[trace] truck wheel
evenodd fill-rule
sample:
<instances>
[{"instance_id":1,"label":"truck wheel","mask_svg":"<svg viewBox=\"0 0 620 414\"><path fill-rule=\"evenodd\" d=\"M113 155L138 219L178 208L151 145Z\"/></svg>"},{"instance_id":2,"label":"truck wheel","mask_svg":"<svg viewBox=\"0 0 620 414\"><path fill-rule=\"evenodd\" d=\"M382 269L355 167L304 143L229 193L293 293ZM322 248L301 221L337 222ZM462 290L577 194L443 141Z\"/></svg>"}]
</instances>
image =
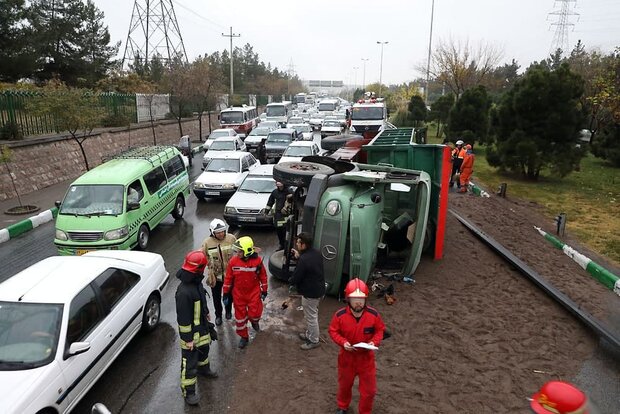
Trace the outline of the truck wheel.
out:
<instances>
[{"instance_id":1,"label":"truck wheel","mask_svg":"<svg viewBox=\"0 0 620 414\"><path fill-rule=\"evenodd\" d=\"M286 162L275 165L273 173L274 179L286 185L308 187L314 175L319 174L331 175L335 173L334 169L325 165L314 163L299 161L293 162Z\"/></svg>"},{"instance_id":2,"label":"truck wheel","mask_svg":"<svg viewBox=\"0 0 620 414\"><path fill-rule=\"evenodd\" d=\"M179 195L176 199L174 208L172 212L172 215L174 219L180 219L183 217L185 208L185 203L183 197Z\"/></svg>"},{"instance_id":3,"label":"truck wheel","mask_svg":"<svg viewBox=\"0 0 620 414\"><path fill-rule=\"evenodd\" d=\"M138 247L141 250L146 250L148 244L150 233L148 226L146 224L142 224L139 229L137 237L137 241Z\"/></svg>"},{"instance_id":4,"label":"truck wheel","mask_svg":"<svg viewBox=\"0 0 620 414\"><path fill-rule=\"evenodd\" d=\"M348 141L357 140L361 140L364 138L360 135L336 135L338 136L327 137L321 141L321 148L325 150L334 151L338 150L345 145Z\"/></svg>"},{"instance_id":5,"label":"truck wheel","mask_svg":"<svg viewBox=\"0 0 620 414\"><path fill-rule=\"evenodd\" d=\"M279 250L271 254L269 260L268 267L270 274L274 276L276 279L287 282L288 278L283 274L282 269L284 262L284 250Z\"/></svg>"}]
</instances>

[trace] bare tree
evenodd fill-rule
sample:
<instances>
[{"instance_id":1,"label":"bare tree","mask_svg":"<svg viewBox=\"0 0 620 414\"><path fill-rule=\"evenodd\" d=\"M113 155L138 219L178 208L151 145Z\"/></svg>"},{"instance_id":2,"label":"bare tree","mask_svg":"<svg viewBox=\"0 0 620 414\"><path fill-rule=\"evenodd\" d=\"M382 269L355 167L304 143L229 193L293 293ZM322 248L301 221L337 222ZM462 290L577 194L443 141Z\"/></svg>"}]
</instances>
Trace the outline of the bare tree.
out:
<instances>
[{"instance_id":1,"label":"bare tree","mask_svg":"<svg viewBox=\"0 0 620 414\"><path fill-rule=\"evenodd\" d=\"M482 84L497 65L503 56L503 50L487 42L482 42L477 45L471 45L469 39L457 40L450 38L446 40L441 38L432 54L430 73L437 81L442 82L452 91L457 98L467 89ZM425 72L426 68L417 68Z\"/></svg>"}]
</instances>

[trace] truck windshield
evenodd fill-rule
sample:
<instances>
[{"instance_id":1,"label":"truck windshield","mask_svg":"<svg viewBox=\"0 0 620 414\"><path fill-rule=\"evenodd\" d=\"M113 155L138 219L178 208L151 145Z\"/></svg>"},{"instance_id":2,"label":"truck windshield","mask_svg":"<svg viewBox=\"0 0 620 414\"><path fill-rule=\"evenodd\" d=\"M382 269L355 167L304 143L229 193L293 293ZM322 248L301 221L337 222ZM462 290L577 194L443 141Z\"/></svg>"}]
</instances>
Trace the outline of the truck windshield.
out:
<instances>
[{"instance_id":1,"label":"truck windshield","mask_svg":"<svg viewBox=\"0 0 620 414\"><path fill-rule=\"evenodd\" d=\"M352 110L351 120L383 120L384 109L381 107L354 107Z\"/></svg>"},{"instance_id":2,"label":"truck windshield","mask_svg":"<svg viewBox=\"0 0 620 414\"><path fill-rule=\"evenodd\" d=\"M267 106L266 111L267 117L283 116L287 115L286 114L284 106Z\"/></svg>"},{"instance_id":3,"label":"truck windshield","mask_svg":"<svg viewBox=\"0 0 620 414\"><path fill-rule=\"evenodd\" d=\"M29 369L44 365L52 361L55 355L58 343L63 306L59 304L52 304L13 302L0 302L0 324L1 328L0 343L0 371Z\"/></svg>"},{"instance_id":4,"label":"truck windshield","mask_svg":"<svg viewBox=\"0 0 620 414\"><path fill-rule=\"evenodd\" d=\"M104 215L118 215L123 213L124 186L120 185L73 185L69 189L61 205L60 214L81 216Z\"/></svg>"},{"instance_id":5,"label":"truck windshield","mask_svg":"<svg viewBox=\"0 0 620 414\"><path fill-rule=\"evenodd\" d=\"M237 124L242 123L244 122L243 117L243 113L239 111L229 111L227 112L222 112L220 115L220 120L221 124Z\"/></svg>"}]
</instances>

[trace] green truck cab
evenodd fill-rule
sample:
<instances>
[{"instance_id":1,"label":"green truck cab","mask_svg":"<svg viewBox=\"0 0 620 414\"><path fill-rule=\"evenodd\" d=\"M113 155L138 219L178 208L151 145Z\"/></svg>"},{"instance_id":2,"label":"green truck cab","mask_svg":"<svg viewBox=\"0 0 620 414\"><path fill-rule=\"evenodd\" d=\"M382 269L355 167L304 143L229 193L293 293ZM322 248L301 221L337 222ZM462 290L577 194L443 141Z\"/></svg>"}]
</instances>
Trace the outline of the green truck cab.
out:
<instances>
[{"instance_id":1,"label":"green truck cab","mask_svg":"<svg viewBox=\"0 0 620 414\"><path fill-rule=\"evenodd\" d=\"M183 216L185 208L185 201L189 194L189 178L186 162L176 148L163 146L133 148L122 153L82 175L71 184L62 202L56 202L59 209L56 221L56 230L54 242L60 255L80 255L92 250L107 249L130 249L137 246L141 249L146 249L151 231L170 213L177 220Z\"/></svg>"},{"instance_id":2,"label":"green truck cab","mask_svg":"<svg viewBox=\"0 0 620 414\"><path fill-rule=\"evenodd\" d=\"M442 181L450 176L449 149L445 160L446 148L440 145L417 145L414 130L383 131L388 135L396 131L410 138L406 148L379 140L381 133L369 144L363 147L369 160L368 164L345 162L326 157L306 157L300 162L285 163L274 166L274 179L295 187L293 209L288 221L287 242L285 249L272 253L269 262L270 273L286 282L296 265L289 250L293 247L293 235L305 230L313 235L313 245L322 255L328 295L338 296L349 279L357 277L367 282L376 269L386 269L404 276L412 275L419 264L423 251L427 251L437 258L441 258L443 246L443 226L445 222L445 202L447 198L447 185L442 185ZM401 157L409 150L418 154L403 162ZM414 166L412 159L424 169L401 168ZM444 192L446 196L444 203L439 203ZM374 149L369 147L378 142ZM379 159L375 165L370 163Z\"/></svg>"}]
</instances>

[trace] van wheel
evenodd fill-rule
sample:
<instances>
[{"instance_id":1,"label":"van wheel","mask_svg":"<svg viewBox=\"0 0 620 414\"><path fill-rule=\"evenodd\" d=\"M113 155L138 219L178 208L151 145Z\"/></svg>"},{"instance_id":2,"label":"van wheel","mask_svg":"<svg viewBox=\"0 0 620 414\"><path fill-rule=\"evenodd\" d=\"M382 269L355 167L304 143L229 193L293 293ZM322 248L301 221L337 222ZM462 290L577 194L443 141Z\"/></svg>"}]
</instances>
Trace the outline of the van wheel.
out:
<instances>
[{"instance_id":1,"label":"van wheel","mask_svg":"<svg viewBox=\"0 0 620 414\"><path fill-rule=\"evenodd\" d=\"M175 206L172 212L172 215L174 219L180 219L183 217L185 208L185 202L183 198L180 195L176 197Z\"/></svg>"},{"instance_id":2,"label":"van wheel","mask_svg":"<svg viewBox=\"0 0 620 414\"><path fill-rule=\"evenodd\" d=\"M142 224L139 229L138 234L138 238L137 242L138 244L138 248L141 250L146 250L146 248L148 244L150 233L148 226L146 224Z\"/></svg>"},{"instance_id":3,"label":"van wheel","mask_svg":"<svg viewBox=\"0 0 620 414\"><path fill-rule=\"evenodd\" d=\"M158 296L153 293L149 297L144 308L142 320L142 330L145 332L149 332L153 331L156 327L160 320L161 314L161 302Z\"/></svg>"},{"instance_id":4,"label":"van wheel","mask_svg":"<svg viewBox=\"0 0 620 414\"><path fill-rule=\"evenodd\" d=\"M328 176L335 173L334 169L325 165L316 163L300 161L293 162L286 162L274 165L273 175L274 179L281 182L286 185L308 187L315 174L324 174Z\"/></svg>"}]
</instances>

